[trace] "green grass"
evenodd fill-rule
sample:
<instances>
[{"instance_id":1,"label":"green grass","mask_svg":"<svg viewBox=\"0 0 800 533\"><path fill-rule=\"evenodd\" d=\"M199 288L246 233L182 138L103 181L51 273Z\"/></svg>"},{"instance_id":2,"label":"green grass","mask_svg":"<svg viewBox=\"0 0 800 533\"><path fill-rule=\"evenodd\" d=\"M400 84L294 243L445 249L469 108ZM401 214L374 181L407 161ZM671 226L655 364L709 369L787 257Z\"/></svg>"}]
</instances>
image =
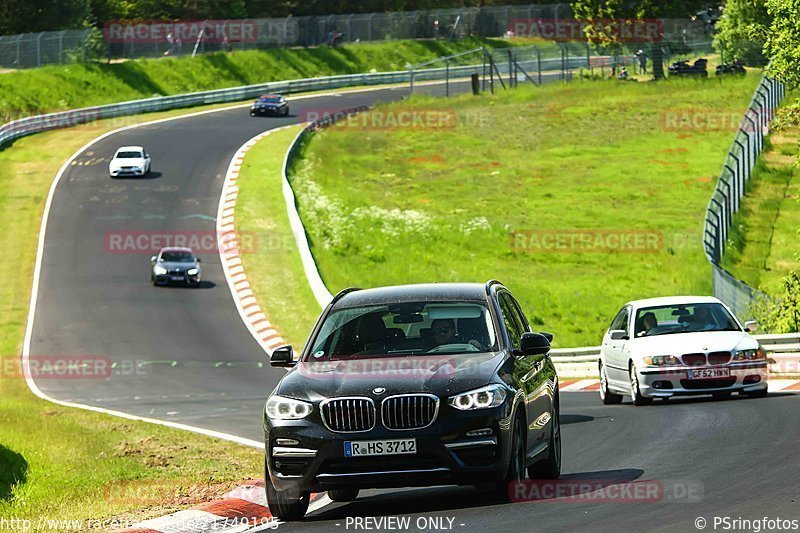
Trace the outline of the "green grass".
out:
<instances>
[{"instance_id":1,"label":"green grass","mask_svg":"<svg viewBox=\"0 0 800 533\"><path fill-rule=\"evenodd\" d=\"M243 265L248 275L248 279L262 309L284 339L298 350L302 347L320 311L319 307L308 284L290 226L282 191L282 167L285 153L301 127L297 126L270 134L247 153L237 183L240 190L235 211L236 231L258 236L258 244L251 253L243 254Z\"/></svg>"},{"instance_id":2,"label":"green grass","mask_svg":"<svg viewBox=\"0 0 800 533\"><path fill-rule=\"evenodd\" d=\"M80 63L11 72L0 76L0 114L10 117L103 104L161 95L168 95L284 80L329 75L367 72L373 69L380 71L403 70L407 65L474 48L482 44L496 48L506 47L517 41L468 39L458 42L427 40L368 43L331 48L326 46L306 49L286 49L254 50L202 55L195 57L176 57L138 60L111 64L97 63Z\"/></svg>"},{"instance_id":3,"label":"green grass","mask_svg":"<svg viewBox=\"0 0 800 533\"><path fill-rule=\"evenodd\" d=\"M758 160L740 211L736 214L723 259L723 266L740 279L770 295L778 295L781 290L781 280L793 271L800 270L800 252L797 247L800 234L800 151L800 128L795 127L781 132L771 134L764 151Z\"/></svg>"},{"instance_id":4,"label":"green grass","mask_svg":"<svg viewBox=\"0 0 800 533\"><path fill-rule=\"evenodd\" d=\"M302 152L305 158L291 176L301 212L322 276L332 293L352 285L365 287L425 281L480 281L498 278L512 289L537 327L555 332L557 346L596 345L616 310L627 300L652 296L711 292L710 269L700 246L703 215L733 135L733 130L665 129L665 115L689 109L701 113L743 113L760 78L755 72L742 79L677 80L661 83L623 83L595 81L521 89L491 97L464 96L444 101L419 97L410 102L380 107L377 117L412 108L456 113L458 124L455 128L365 129L351 123L336 126L314 137ZM512 246L511 232L531 230L566 236L574 229L619 232L636 230L663 237L655 253L599 252L528 253Z\"/></svg>"},{"instance_id":5,"label":"green grass","mask_svg":"<svg viewBox=\"0 0 800 533\"><path fill-rule=\"evenodd\" d=\"M30 518L77 519L117 517L141 519L169 512L220 494L241 480L261 477L264 456L260 451L173 429L58 406L36 398L28 389L23 379L9 377L21 352L35 261L38 231L48 189L59 167L76 150L93 138L121 124L103 121L89 126L40 134L20 139L0 153L0 266L4 273L4 281L0 287L0 363L5 371L0 374L0 518ZM137 117L141 121L180 114L188 111L174 111Z\"/></svg>"}]
</instances>

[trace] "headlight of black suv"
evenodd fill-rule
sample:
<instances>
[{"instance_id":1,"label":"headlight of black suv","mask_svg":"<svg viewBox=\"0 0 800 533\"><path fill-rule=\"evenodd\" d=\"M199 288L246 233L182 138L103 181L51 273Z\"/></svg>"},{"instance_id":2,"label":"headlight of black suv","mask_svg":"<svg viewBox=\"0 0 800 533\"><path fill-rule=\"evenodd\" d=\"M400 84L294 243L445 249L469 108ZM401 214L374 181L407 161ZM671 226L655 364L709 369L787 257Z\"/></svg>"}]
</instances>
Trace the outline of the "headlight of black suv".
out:
<instances>
[{"instance_id":1,"label":"headlight of black suv","mask_svg":"<svg viewBox=\"0 0 800 533\"><path fill-rule=\"evenodd\" d=\"M488 386L454 395L448 398L448 404L453 407L462 411L484 409L496 407L502 404L505 400L507 393L506 388L498 384Z\"/></svg>"},{"instance_id":2,"label":"headlight of black suv","mask_svg":"<svg viewBox=\"0 0 800 533\"><path fill-rule=\"evenodd\" d=\"M271 419L276 420L297 420L307 417L313 410L313 404L291 398L283 397L278 395L274 395L268 398L265 408L266 415Z\"/></svg>"}]
</instances>

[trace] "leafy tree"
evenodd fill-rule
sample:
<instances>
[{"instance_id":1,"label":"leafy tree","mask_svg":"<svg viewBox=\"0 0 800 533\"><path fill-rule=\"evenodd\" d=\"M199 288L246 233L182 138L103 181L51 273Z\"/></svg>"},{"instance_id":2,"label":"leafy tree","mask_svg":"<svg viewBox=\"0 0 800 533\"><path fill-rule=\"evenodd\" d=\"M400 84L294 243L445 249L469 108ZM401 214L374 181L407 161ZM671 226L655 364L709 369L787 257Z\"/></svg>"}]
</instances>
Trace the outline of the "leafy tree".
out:
<instances>
[{"instance_id":1,"label":"leafy tree","mask_svg":"<svg viewBox=\"0 0 800 533\"><path fill-rule=\"evenodd\" d=\"M782 293L776 301L765 298L759 300L751 306L751 311L754 317L759 323L760 328L769 333L792 333L800 331L800 276L797 272L793 272L782 280Z\"/></svg>"},{"instance_id":2,"label":"leafy tree","mask_svg":"<svg viewBox=\"0 0 800 533\"><path fill-rule=\"evenodd\" d=\"M90 13L89 0L2 0L0 7L0 34L12 34L44 31L67 28L78 28Z\"/></svg>"},{"instance_id":3,"label":"leafy tree","mask_svg":"<svg viewBox=\"0 0 800 533\"><path fill-rule=\"evenodd\" d=\"M771 21L767 35L765 49L771 60L770 72L778 78L794 88L800 87L800 23L800 0L766 0L767 8Z\"/></svg>"},{"instance_id":4,"label":"leafy tree","mask_svg":"<svg viewBox=\"0 0 800 533\"><path fill-rule=\"evenodd\" d=\"M571 4L577 18L581 20L596 21L621 19L626 20L638 20L658 18L682 18L695 15L699 10L709 8L709 2L704 0L572 0ZM619 40L610 27L593 27L587 28L587 36L591 42L602 46L619 45ZM660 79L664 77L663 64L663 52L660 43L651 43L650 50L650 56L653 62L653 70L655 78Z\"/></svg>"},{"instance_id":5,"label":"leafy tree","mask_svg":"<svg viewBox=\"0 0 800 533\"><path fill-rule=\"evenodd\" d=\"M727 58L742 60L746 65L761 66L767 64L763 49L766 41L767 31L772 20L764 0L728 0L721 18L716 25L717 33L714 40L715 47Z\"/></svg>"}]
</instances>

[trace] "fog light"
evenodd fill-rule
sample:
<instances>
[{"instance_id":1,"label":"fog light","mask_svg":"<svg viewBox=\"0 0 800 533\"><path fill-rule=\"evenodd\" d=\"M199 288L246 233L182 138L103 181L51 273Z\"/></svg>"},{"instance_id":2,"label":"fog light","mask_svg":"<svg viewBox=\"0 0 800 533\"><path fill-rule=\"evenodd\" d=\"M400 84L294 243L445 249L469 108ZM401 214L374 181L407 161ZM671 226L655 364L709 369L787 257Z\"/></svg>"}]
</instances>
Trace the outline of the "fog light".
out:
<instances>
[{"instance_id":1,"label":"fog light","mask_svg":"<svg viewBox=\"0 0 800 533\"><path fill-rule=\"evenodd\" d=\"M672 383L669 381L658 380L660 381L654 381L652 385L653 388L661 390L666 389L672 389Z\"/></svg>"},{"instance_id":2,"label":"fog light","mask_svg":"<svg viewBox=\"0 0 800 533\"><path fill-rule=\"evenodd\" d=\"M761 381L761 377L758 375L749 375L744 378L743 383L745 385L758 383Z\"/></svg>"},{"instance_id":3,"label":"fog light","mask_svg":"<svg viewBox=\"0 0 800 533\"><path fill-rule=\"evenodd\" d=\"M275 440L277 445L288 446L293 446L299 444L299 441L298 441L294 439L283 438L279 438Z\"/></svg>"},{"instance_id":4,"label":"fog light","mask_svg":"<svg viewBox=\"0 0 800 533\"><path fill-rule=\"evenodd\" d=\"M487 436L492 434L493 430L490 428L486 428L482 429L469 431L466 434L467 437L474 437Z\"/></svg>"}]
</instances>

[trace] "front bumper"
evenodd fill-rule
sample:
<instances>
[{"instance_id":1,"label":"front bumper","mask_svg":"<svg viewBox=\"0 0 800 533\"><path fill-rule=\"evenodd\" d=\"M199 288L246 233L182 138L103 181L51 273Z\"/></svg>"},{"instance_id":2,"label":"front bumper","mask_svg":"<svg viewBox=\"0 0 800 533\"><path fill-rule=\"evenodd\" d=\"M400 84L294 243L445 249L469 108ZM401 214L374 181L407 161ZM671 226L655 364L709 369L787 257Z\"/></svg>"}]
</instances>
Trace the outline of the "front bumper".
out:
<instances>
[{"instance_id":1,"label":"front bumper","mask_svg":"<svg viewBox=\"0 0 800 533\"><path fill-rule=\"evenodd\" d=\"M164 274L154 275L155 282L159 284L179 283L192 284L197 284L200 280L200 273L193 275L184 274Z\"/></svg>"},{"instance_id":2,"label":"front bumper","mask_svg":"<svg viewBox=\"0 0 800 533\"><path fill-rule=\"evenodd\" d=\"M332 432L322 425L318 409L306 419L295 421L265 420L267 462L269 474L275 490L297 492L320 492L340 488L382 488L443 485L473 485L501 479L507 471L510 443L510 421L509 408L505 404L496 408L473 412L452 412L457 410L448 407L431 426L423 429L395 431L383 428L380 422L370 431L349 434ZM416 438L417 448L416 454L355 457L346 457L344 453L344 441ZM491 428L491 435L467 437L465 432ZM279 439L294 439L298 444L290 446L278 442Z\"/></svg>"},{"instance_id":3,"label":"front bumper","mask_svg":"<svg viewBox=\"0 0 800 533\"><path fill-rule=\"evenodd\" d=\"M717 392L747 392L763 390L768 387L768 367L766 361L753 362L731 363L725 365L709 365L694 367L667 367L663 368L645 367L639 371L639 387L643 396L650 397L665 397L709 394ZM715 369L728 368L730 376L726 378L688 379L688 370Z\"/></svg>"},{"instance_id":4,"label":"front bumper","mask_svg":"<svg viewBox=\"0 0 800 533\"><path fill-rule=\"evenodd\" d=\"M109 170L110 177L131 176L135 177L138 176L144 176L146 171L142 168L143 169L121 169Z\"/></svg>"},{"instance_id":5,"label":"front bumper","mask_svg":"<svg viewBox=\"0 0 800 533\"><path fill-rule=\"evenodd\" d=\"M274 116L278 116L284 113L284 108L251 108L251 115Z\"/></svg>"}]
</instances>

